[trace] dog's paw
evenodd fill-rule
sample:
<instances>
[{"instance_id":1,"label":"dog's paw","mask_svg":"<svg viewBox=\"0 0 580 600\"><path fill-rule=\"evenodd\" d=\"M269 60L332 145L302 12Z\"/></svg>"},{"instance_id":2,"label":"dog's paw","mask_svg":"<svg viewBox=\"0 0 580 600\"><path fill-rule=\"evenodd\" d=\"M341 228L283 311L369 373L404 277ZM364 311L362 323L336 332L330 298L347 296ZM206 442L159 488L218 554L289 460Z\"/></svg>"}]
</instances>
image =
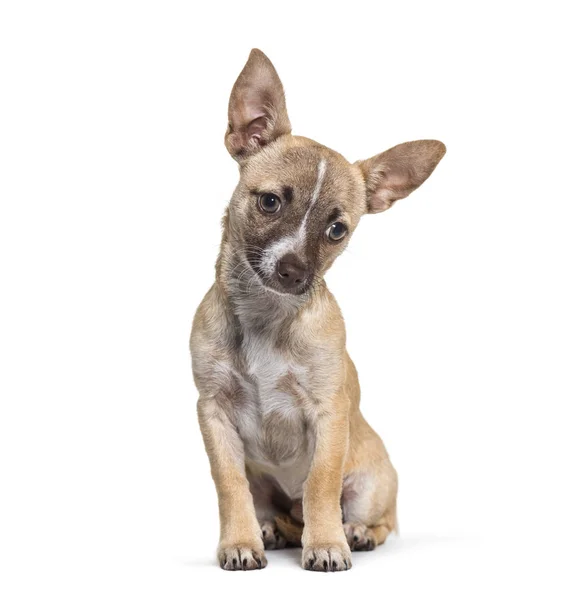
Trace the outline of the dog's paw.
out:
<instances>
[{"instance_id":1,"label":"dog's paw","mask_svg":"<svg viewBox=\"0 0 580 600\"><path fill-rule=\"evenodd\" d=\"M266 550L281 549L286 547L287 543L286 539L279 531L273 521L267 521L263 523L261 527L263 543Z\"/></svg>"},{"instance_id":2,"label":"dog's paw","mask_svg":"<svg viewBox=\"0 0 580 600\"><path fill-rule=\"evenodd\" d=\"M366 527L365 525L357 523L345 523L343 526L347 541L351 549L355 551L370 551L375 549L377 545L376 538L372 530Z\"/></svg>"},{"instance_id":3,"label":"dog's paw","mask_svg":"<svg viewBox=\"0 0 580 600\"><path fill-rule=\"evenodd\" d=\"M263 549L240 544L241 545L229 545L218 548L218 557L219 563L222 569L231 571L242 570L252 570L261 569L267 566L267 561Z\"/></svg>"},{"instance_id":4,"label":"dog's paw","mask_svg":"<svg viewBox=\"0 0 580 600\"><path fill-rule=\"evenodd\" d=\"M350 549L345 545L337 544L331 545L315 545L307 546L303 549L302 558L302 567L307 570L318 571L344 571L350 569L352 565Z\"/></svg>"}]
</instances>

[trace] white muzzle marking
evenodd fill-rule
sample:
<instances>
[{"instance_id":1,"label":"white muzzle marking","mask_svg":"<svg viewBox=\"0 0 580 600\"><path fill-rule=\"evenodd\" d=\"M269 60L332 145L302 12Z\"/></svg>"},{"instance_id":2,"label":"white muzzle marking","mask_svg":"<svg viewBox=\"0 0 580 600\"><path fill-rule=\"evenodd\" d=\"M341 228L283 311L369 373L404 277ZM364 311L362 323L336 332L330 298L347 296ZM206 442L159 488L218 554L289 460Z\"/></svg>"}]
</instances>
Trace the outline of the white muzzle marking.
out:
<instances>
[{"instance_id":1,"label":"white muzzle marking","mask_svg":"<svg viewBox=\"0 0 580 600\"><path fill-rule=\"evenodd\" d=\"M275 271L278 260L288 253L300 254L303 247L306 236L306 228L308 218L313 208L319 197L325 176L327 165L326 159L322 159L318 164L317 173L317 180L310 201L308 208L297 230L294 234L285 236L274 242L264 250L260 265L260 269L263 274L267 276L273 276Z\"/></svg>"}]
</instances>

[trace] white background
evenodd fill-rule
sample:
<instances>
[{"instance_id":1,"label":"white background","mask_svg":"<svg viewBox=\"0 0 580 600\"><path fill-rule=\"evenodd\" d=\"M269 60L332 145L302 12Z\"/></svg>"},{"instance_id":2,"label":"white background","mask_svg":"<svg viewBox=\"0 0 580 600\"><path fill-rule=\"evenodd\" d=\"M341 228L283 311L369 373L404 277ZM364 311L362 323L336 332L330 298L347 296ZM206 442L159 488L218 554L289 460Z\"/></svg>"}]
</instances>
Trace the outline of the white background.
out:
<instances>
[{"instance_id":1,"label":"white background","mask_svg":"<svg viewBox=\"0 0 580 600\"><path fill-rule=\"evenodd\" d=\"M1 253L0 594L3 598L199 598L234 593L236 598L333 596L407 598L549 597L578 598L579 534L579 271L578 32L571 2L357 2L3 2L0 6L0 249ZM348 347L360 372L364 413L385 440L400 476L400 535L372 554L356 554L351 572L327 575L300 571L298 551L270 552L268 569L251 573L223 573L215 563L218 528L215 494L195 415L196 394L189 367L188 338L192 315L211 281L220 238L220 219L237 179L236 167L223 146L229 91L252 46L268 53L284 82L294 132L319 140L355 161L411 139L436 138L446 142L448 153L426 185L386 213L364 218L348 250L327 277L347 319Z\"/></svg>"}]
</instances>

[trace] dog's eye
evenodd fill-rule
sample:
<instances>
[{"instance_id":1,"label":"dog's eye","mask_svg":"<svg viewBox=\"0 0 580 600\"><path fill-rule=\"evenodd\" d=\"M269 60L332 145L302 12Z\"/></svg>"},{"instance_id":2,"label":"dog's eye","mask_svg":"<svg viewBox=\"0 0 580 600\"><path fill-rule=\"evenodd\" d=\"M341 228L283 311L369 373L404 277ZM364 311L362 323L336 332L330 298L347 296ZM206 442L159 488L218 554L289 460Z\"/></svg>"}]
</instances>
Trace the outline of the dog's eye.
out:
<instances>
[{"instance_id":1,"label":"dog's eye","mask_svg":"<svg viewBox=\"0 0 580 600\"><path fill-rule=\"evenodd\" d=\"M346 236L347 232L347 228L343 223L339 222L335 222L330 225L326 231L327 236L331 241L336 242L342 240Z\"/></svg>"},{"instance_id":2,"label":"dog's eye","mask_svg":"<svg viewBox=\"0 0 580 600\"><path fill-rule=\"evenodd\" d=\"M271 214L275 213L279 210L281 206L281 202L280 198L276 195L272 193L265 193L260 196L259 201L259 206L262 211Z\"/></svg>"}]
</instances>

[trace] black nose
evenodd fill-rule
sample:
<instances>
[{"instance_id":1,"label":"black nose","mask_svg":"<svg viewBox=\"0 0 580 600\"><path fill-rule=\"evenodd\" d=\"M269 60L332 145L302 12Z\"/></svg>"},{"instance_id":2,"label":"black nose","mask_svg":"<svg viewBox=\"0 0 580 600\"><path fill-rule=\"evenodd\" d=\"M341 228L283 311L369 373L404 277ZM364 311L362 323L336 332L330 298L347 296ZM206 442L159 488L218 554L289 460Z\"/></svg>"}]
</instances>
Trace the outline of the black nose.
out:
<instances>
[{"instance_id":1,"label":"black nose","mask_svg":"<svg viewBox=\"0 0 580 600\"><path fill-rule=\"evenodd\" d=\"M307 276L307 272L306 267L302 264L297 256L293 254L287 254L280 259L277 264L277 272L278 280L282 287L289 291L294 291L302 287L306 280Z\"/></svg>"}]
</instances>

